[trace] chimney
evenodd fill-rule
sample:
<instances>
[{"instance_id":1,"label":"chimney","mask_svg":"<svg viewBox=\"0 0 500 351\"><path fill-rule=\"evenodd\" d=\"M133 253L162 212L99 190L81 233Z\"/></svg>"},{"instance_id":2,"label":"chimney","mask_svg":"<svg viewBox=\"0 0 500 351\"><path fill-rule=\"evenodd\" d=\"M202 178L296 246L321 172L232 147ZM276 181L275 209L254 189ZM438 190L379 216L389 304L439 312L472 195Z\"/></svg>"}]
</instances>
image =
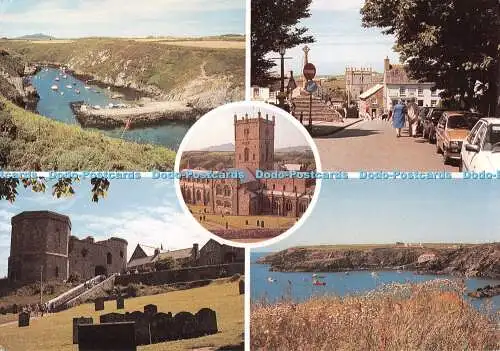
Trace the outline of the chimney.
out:
<instances>
[{"instance_id":1,"label":"chimney","mask_svg":"<svg viewBox=\"0 0 500 351\"><path fill-rule=\"evenodd\" d=\"M389 71L390 67L390 61L388 57L388 55L384 60L384 72L385 72Z\"/></svg>"},{"instance_id":2,"label":"chimney","mask_svg":"<svg viewBox=\"0 0 500 351\"><path fill-rule=\"evenodd\" d=\"M192 252L192 256L193 260L197 260L198 259L198 255L199 247L198 243L194 243L193 245Z\"/></svg>"}]
</instances>

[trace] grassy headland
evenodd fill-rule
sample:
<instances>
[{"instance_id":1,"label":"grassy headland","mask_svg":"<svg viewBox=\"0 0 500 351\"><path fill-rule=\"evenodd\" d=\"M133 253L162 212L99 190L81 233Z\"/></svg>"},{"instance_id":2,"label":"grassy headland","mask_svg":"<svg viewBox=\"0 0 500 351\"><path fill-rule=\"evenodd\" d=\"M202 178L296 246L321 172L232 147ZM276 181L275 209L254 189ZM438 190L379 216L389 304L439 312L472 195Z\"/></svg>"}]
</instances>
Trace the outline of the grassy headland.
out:
<instances>
[{"instance_id":1,"label":"grassy headland","mask_svg":"<svg viewBox=\"0 0 500 351\"><path fill-rule=\"evenodd\" d=\"M163 147L130 142L108 137L101 132L85 130L76 125L69 125L46 118L27 111L13 104L0 96L0 125L3 131L0 135L0 167L5 170L102 170L129 171L172 170L176 153Z\"/></svg>"},{"instance_id":2,"label":"grassy headland","mask_svg":"<svg viewBox=\"0 0 500 351\"><path fill-rule=\"evenodd\" d=\"M183 100L188 98L190 94L195 95L202 91L193 89L192 85L203 85L204 90L215 91L223 89L227 97L235 101L244 98L245 50L207 47L191 45L175 45L175 41L156 39L151 40L108 38L93 38L67 41L60 43L56 40L45 41L9 40L0 40L0 45L22 55L29 63L54 63L64 65L78 73L89 75L104 83L120 87L129 87L158 95L167 94L172 98ZM219 40L223 44L227 41Z\"/></svg>"},{"instance_id":3,"label":"grassy headland","mask_svg":"<svg viewBox=\"0 0 500 351\"><path fill-rule=\"evenodd\" d=\"M442 280L418 284L396 285L387 287L383 290L360 297L331 297L315 298L303 303L294 303L287 300L277 304L256 303L251 307L251 350L437 350L495 350L500 348L499 312L483 313L476 310L463 299L463 286L453 281Z\"/></svg>"}]
</instances>

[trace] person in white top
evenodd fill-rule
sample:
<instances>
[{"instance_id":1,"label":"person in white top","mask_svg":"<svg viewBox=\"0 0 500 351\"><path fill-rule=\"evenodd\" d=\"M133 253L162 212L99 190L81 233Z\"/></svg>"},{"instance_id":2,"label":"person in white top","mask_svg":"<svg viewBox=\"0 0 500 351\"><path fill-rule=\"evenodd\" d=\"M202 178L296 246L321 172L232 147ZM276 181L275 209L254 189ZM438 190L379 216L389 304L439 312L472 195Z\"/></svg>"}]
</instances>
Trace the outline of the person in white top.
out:
<instances>
[{"instance_id":1,"label":"person in white top","mask_svg":"<svg viewBox=\"0 0 500 351\"><path fill-rule=\"evenodd\" d=\"M409 127L409 136L412 137L416 137L417 135L418 116L419 110L414 98L413 97L407 105L407 111Z\"/></svg>"}]
</instances>

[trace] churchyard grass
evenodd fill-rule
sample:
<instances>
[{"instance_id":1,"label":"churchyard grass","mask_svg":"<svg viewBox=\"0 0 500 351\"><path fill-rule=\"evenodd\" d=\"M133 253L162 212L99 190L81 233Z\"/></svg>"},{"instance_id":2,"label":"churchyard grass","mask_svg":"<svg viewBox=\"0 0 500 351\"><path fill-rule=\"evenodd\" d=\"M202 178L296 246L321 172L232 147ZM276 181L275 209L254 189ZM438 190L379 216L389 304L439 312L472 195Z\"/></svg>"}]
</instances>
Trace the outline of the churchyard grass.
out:
<instances>
[{"instance_id":1,"label":"churchyard grass","mask_svg":"<svg viewBox=\"0 0 500 351\"><path fill-rule=\"evenodd\" d=\"M8 350L22 350L26 351L51 350L63 351L68 350L77 350L78 346L72 344L72 318L82 316L94 318L94 324L99 322L99 315L114 312L123 313L137 311L143 311L143 307L148 304L156 304L159 312L171 312L175 314L182 311L196 313L202 308L207 307L216 310L219 333L194 339L188 339L138 347L138 350L145 351L171 350L175 351L206 347L219 347L227 345L241 344L244 325L244 295L239 295L238 288L238 282L223 283L215 282L205 287L171 292L164 294L125 299L125 310L116 310L116 304L114 300L105 302L105 311L95 312L93 303L81 305L68 310L37 319L31 319L29 327L19 328L16 323L0 326L0 344Z\"/></svg>"}]
</instances>

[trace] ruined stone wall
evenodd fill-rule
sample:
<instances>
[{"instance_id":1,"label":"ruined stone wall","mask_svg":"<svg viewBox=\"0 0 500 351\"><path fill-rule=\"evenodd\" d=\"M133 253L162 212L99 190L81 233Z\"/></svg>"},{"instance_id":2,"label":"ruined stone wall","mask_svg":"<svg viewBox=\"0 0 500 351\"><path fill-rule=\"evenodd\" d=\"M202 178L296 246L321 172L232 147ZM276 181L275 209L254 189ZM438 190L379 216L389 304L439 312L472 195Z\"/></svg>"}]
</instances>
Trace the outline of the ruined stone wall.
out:
<instances>
[{"instance_id":1,"label":"ruined stone wall","mask_svg":"<svg viewBox=\"0 0 500 351\"><path fill-rule=\"evenodd\" d=\"M131 283L137 284L142 283L148 285L153 285L170 284L191 281L229 277L235 274L244 274L244 263L234 263L229 264L195 267L182 269L161 271L135 274L123 274L116 277L115 284L125 286Z\"/></svg>"},{"instance_id":2,"label":"ruined stone wall","mask_svg":"<svg viewBox=\"0 0 500 351\"><path fill-rule=\"evenodd\" d=\"M69 268L70 274L75 274L84 279L88 279L101 274L108 274L124 272L126 268L127 241L121 239L113 238L103 241L95 242L90 238L82 240L72 237L70 244L71 250L69 254Z\"/></svg>"}]
</instances>

